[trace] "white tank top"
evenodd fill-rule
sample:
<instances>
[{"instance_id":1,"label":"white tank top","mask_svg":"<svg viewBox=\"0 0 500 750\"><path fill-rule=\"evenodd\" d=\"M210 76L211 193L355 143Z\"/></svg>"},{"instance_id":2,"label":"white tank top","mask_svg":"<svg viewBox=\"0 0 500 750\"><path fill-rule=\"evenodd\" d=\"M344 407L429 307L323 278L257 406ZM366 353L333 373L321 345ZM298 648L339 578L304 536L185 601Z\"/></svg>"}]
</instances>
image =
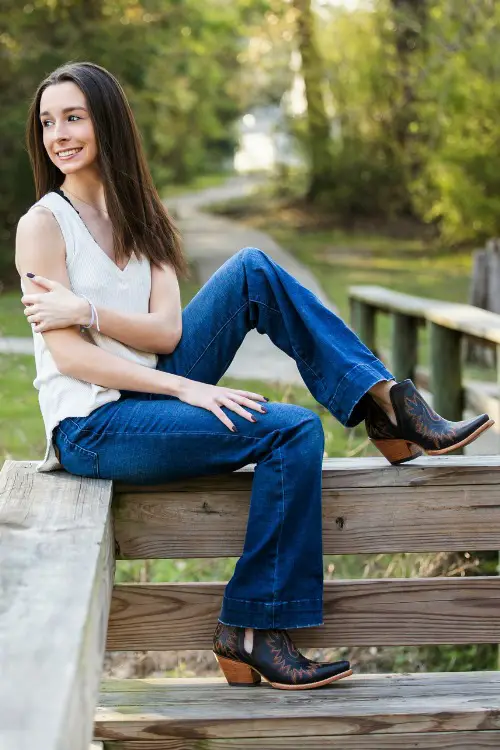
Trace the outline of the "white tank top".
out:
<instances>
[{"instance_id":1,"label":"white tank top","mask_svg":"<svg viewBox=\"0 0 500 750\"><path fill-rule=\"evenodd\" d=\"M151 268L149 259L132 256L122 272L96 242L80 216L68 201L57 192L49 192L30 208L43 205L52 212L60 227L66 246L66 265L72 291L84 295L97 306L103 306L127 313L148 313L151 288ZM47 444L44 458L37 467L37 471L49 471L62 468L56 455L52 437L53 429L66 417L85 417L101 405L120 399L120 391L86 382L60 373L41 333L33 332L36 374L33 385L39 392L39 403L45 427ZM158 355L137 350L106 336L92 328L82 332L82 336L89 342L127 360L152 368L156 367ZM21 279L21 290L25 290Z\"/></svg>"}]
</instances>

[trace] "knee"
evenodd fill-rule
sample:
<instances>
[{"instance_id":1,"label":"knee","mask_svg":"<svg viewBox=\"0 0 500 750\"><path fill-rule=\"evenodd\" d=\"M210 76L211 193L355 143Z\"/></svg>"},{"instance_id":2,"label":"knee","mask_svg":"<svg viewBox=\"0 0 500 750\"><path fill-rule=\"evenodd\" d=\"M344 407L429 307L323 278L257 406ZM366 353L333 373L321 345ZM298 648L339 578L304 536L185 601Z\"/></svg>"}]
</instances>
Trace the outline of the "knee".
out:
<instances>
[{"instance_id":1,"label":"knee","mask_svg":"<svg viewBox=\"0 0 500 750\"><path fill-rule=\"evenodd\" d=\"M289 425L291 433L290 436L295 435L303 445L308 446L313 453L320 452L323 456L325 437L321 419L318 414L309 409L295 405L288 405L289 409L288 413Z\"/></svg>"},{"instance_id":2,"label":"knee","mask_svg":"<svg viewBox=\"0 0 500 750\"><path fill-rule=\"evenodd\" d=\"M255 247L246 247L239 250L236 256L239 260L244 263L260 264L268 259L268 257L265 252Z\"/></svg>"}]
</instances>

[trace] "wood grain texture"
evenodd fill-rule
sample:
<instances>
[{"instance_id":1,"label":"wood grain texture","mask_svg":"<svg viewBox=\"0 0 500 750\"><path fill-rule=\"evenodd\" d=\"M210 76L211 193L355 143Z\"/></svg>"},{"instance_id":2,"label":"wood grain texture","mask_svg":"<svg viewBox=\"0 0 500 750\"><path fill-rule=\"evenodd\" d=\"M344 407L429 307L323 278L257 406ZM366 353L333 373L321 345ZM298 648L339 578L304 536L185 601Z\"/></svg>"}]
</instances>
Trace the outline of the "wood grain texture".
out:
<instances>
[{"instance_id":1,"label":"wood grain texture","mask_svg":"<svg viewBox=\"0 0 500 750\"><path fill-rule=\"evenodd\" d=\"M319 690L296 692L273 690L268 684L259 687L235 689L216 680L111 680L103 683L95 724L95 738L103 740L139 740L191 738L200 741L214 738L267 738L277 736L292 738L371 735L378 741L394 734L414 733L491 731L500 729L500 674L492 672L420 675L362 675L349 678Z\"/></svg>"},{"instance_id":2,"label":"wood grain texture","mask_svg":"<svg viewBox=\"0 0 500 750\"><path fill-rule=\"evenodd\" d=\"M213 739L203 740L203 746L197 738L176 738L159 740L106 742L106 750L487 750L498 749L500 745L500 731L479 731L477 732L450 732L417 734L413 733L363 736L300 736L295 741L289 737L272 736L268 738L256 738L238 737L231 739Z\"/></svg>"},{"instance_id":3,"label":"wood grain texture","mask_svg":"<svg viewBox=\"0 0 500 750\"><path fill-rule=\"evenodd\" d=\"M458 457L450 455L438 457L423 457L403 466L391 466L383 457L357 458L331 458L323 460L322 485L324 489L357 488L386 486L391 487L413 487L425 485L442 485L451 486L472 484L500 484L500 456L474 456ZM228 491L250 490L255 466L251 464L231 473L185 479L158 485L132 485L121 482L114 482L114 492L115 498L132 493L154 494L162 491L195 493L203 491Z\"/></svg>"},{"instance_id":4,"label":"wood grain texture","mask_svg":"<svg viewBox=\"0 0 500 750\"><path fill-rule=\"evenodd\" d=\"M412 469L413 483L405 486L384 484L367 487L333 488L331 478L323 490L323 541L325 554L452 551L498 549L500 533L500 488L488 482L492 477L500 478L496 465L491 471L483 465L476 473L477 467L469 467L468 481L461 484L427 484L427 475L418 473L418 467ZM224 489L191 486L190 491L126 492L115 496L113 507L118 556L125 559L240 556L242 551L250 498L251 484L245 489L232 490L229 479ZM456 481L461 476L456 464L446 464L445 473ZM439 475L439 469L428 468L430 474Z\"/></svg>"},{"instance_id":5,"label":"wood grain texture","mask_svg":"<svg viewBox=\"0 0 500 750\"><path fill-rule=\"evenodd\" d=\"M496 577L354 580L326 582L324 592L324 626L294 630L294 639L300 647L371 646L442 644L492 643L500 642L500 580ZM119 584L114 589L108 632L107 650L162 650L211 649L214 626L219 616L224 583L173 583L169 584Z\"/></svg>"},{"instance_id":6,"label":"wood grain texture","mask_svg":"<svg viewBox=\"0 0 500 750\"><path fill-rule=\"evenodd\" d=\"M61 472L49 475L37 473L33 463L6 461L0 474L0 586L2 593L0 604L0 747L9 750L68 750L68 737L73 750L88 750L92 737L92 725L101 671L114 571L114 550L111 517L111 482L84 479Z\"/></svg>"}]
</instances>

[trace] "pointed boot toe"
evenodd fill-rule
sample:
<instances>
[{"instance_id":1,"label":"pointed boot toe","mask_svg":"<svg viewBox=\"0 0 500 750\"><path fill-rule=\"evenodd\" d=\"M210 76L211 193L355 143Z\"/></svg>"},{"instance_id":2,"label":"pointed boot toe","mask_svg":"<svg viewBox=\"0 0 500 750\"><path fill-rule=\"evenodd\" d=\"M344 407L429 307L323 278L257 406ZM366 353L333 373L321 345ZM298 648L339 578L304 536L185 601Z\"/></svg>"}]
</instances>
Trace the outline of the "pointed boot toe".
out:
<instances>
[{"instance_id":1,"label":"pointed boot toe","mask_svg":"<svg viewBox=\"0 0 500 750\"><path fill-rule=\"evenodd\" d=\"M483 432L495 423L486 413L472 419L456 422L449 421L441 417L428 405L411 380L407 379L393 386L390 391L390 396L398 424L392 423L386 413L373 399L369 399L367 408L366 425L368 436L373 443L393 465L402 464L420 456L424 452L430 455L442 455L462 447L472 442Z\"/></svg>"},{"instance_id":2,"label":"pointed boot toe","mask_svg":"<svg viewBox=\"0 0 500 750\"><path fill-rule=\"evenodd\" d=\"M219 622L214 633L214 653L229 685L247 686L258 685L263 677L275 688L287 690L300 690L317 688L351 675L352 671L348 661L328 662L315 662L302 655L296 648L287 632L283 630L254 630L254 640L252 653L248 654L244 648L244 628L225 625Z\"/></svg>"}]
</instances>

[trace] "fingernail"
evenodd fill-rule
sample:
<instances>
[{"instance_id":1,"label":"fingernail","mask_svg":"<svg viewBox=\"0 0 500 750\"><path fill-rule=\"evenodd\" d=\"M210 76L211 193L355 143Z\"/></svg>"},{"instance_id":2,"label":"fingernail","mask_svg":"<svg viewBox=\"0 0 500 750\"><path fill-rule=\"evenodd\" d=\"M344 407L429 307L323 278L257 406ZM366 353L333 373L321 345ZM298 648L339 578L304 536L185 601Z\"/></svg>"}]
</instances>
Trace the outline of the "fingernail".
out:
<instances>
[{"instance_id":1,"label":"fingernail","mask_svg":"<svg viewBox=\"0 0 500 750\"><path fill-rule=\"evenodd\" d=\"M34 278L35 276L35 274L31 273L27 273L26 276L30 278Z\"/></svg>"},{"instance_id":2,"label":"fingernail","mask_svg":"<svg viewBox=\"0 0 500 750\"><path fill-rule=\"evenodd\" d=\"M237 428L234 426L232 426L231 429L234 432L238 432Z\"/></svg>"},{"instance_id":3,"label":"fingernail","mask_svg":"<svg viewBox=\"0 0 500 750\"><path fill-rule=\"evenodd\" d=\"M251 421L255 423L256 422L258 421L252 416L251 419Z\"/></svg>"},{"instance_id":4,"label":"fingernail","mask_svg":"<svg viewBox=\"0 0 500 750\"><path fill-rule=\"evenodd\" d=\"M269 399L266 397L264 397L265 401L268 402L269 402Z\"/></svg>"},{"instance_id":5,"label":"fingernail","mask_svg":"<svg viewBox=\"0 0 500 750\"><path fill-rule=\"evenodd\" d=\"M262 407L261 408L261 413L265 413L265 414L269 413L266 411L268 410Z\"/></svg>"}]
</instances>

